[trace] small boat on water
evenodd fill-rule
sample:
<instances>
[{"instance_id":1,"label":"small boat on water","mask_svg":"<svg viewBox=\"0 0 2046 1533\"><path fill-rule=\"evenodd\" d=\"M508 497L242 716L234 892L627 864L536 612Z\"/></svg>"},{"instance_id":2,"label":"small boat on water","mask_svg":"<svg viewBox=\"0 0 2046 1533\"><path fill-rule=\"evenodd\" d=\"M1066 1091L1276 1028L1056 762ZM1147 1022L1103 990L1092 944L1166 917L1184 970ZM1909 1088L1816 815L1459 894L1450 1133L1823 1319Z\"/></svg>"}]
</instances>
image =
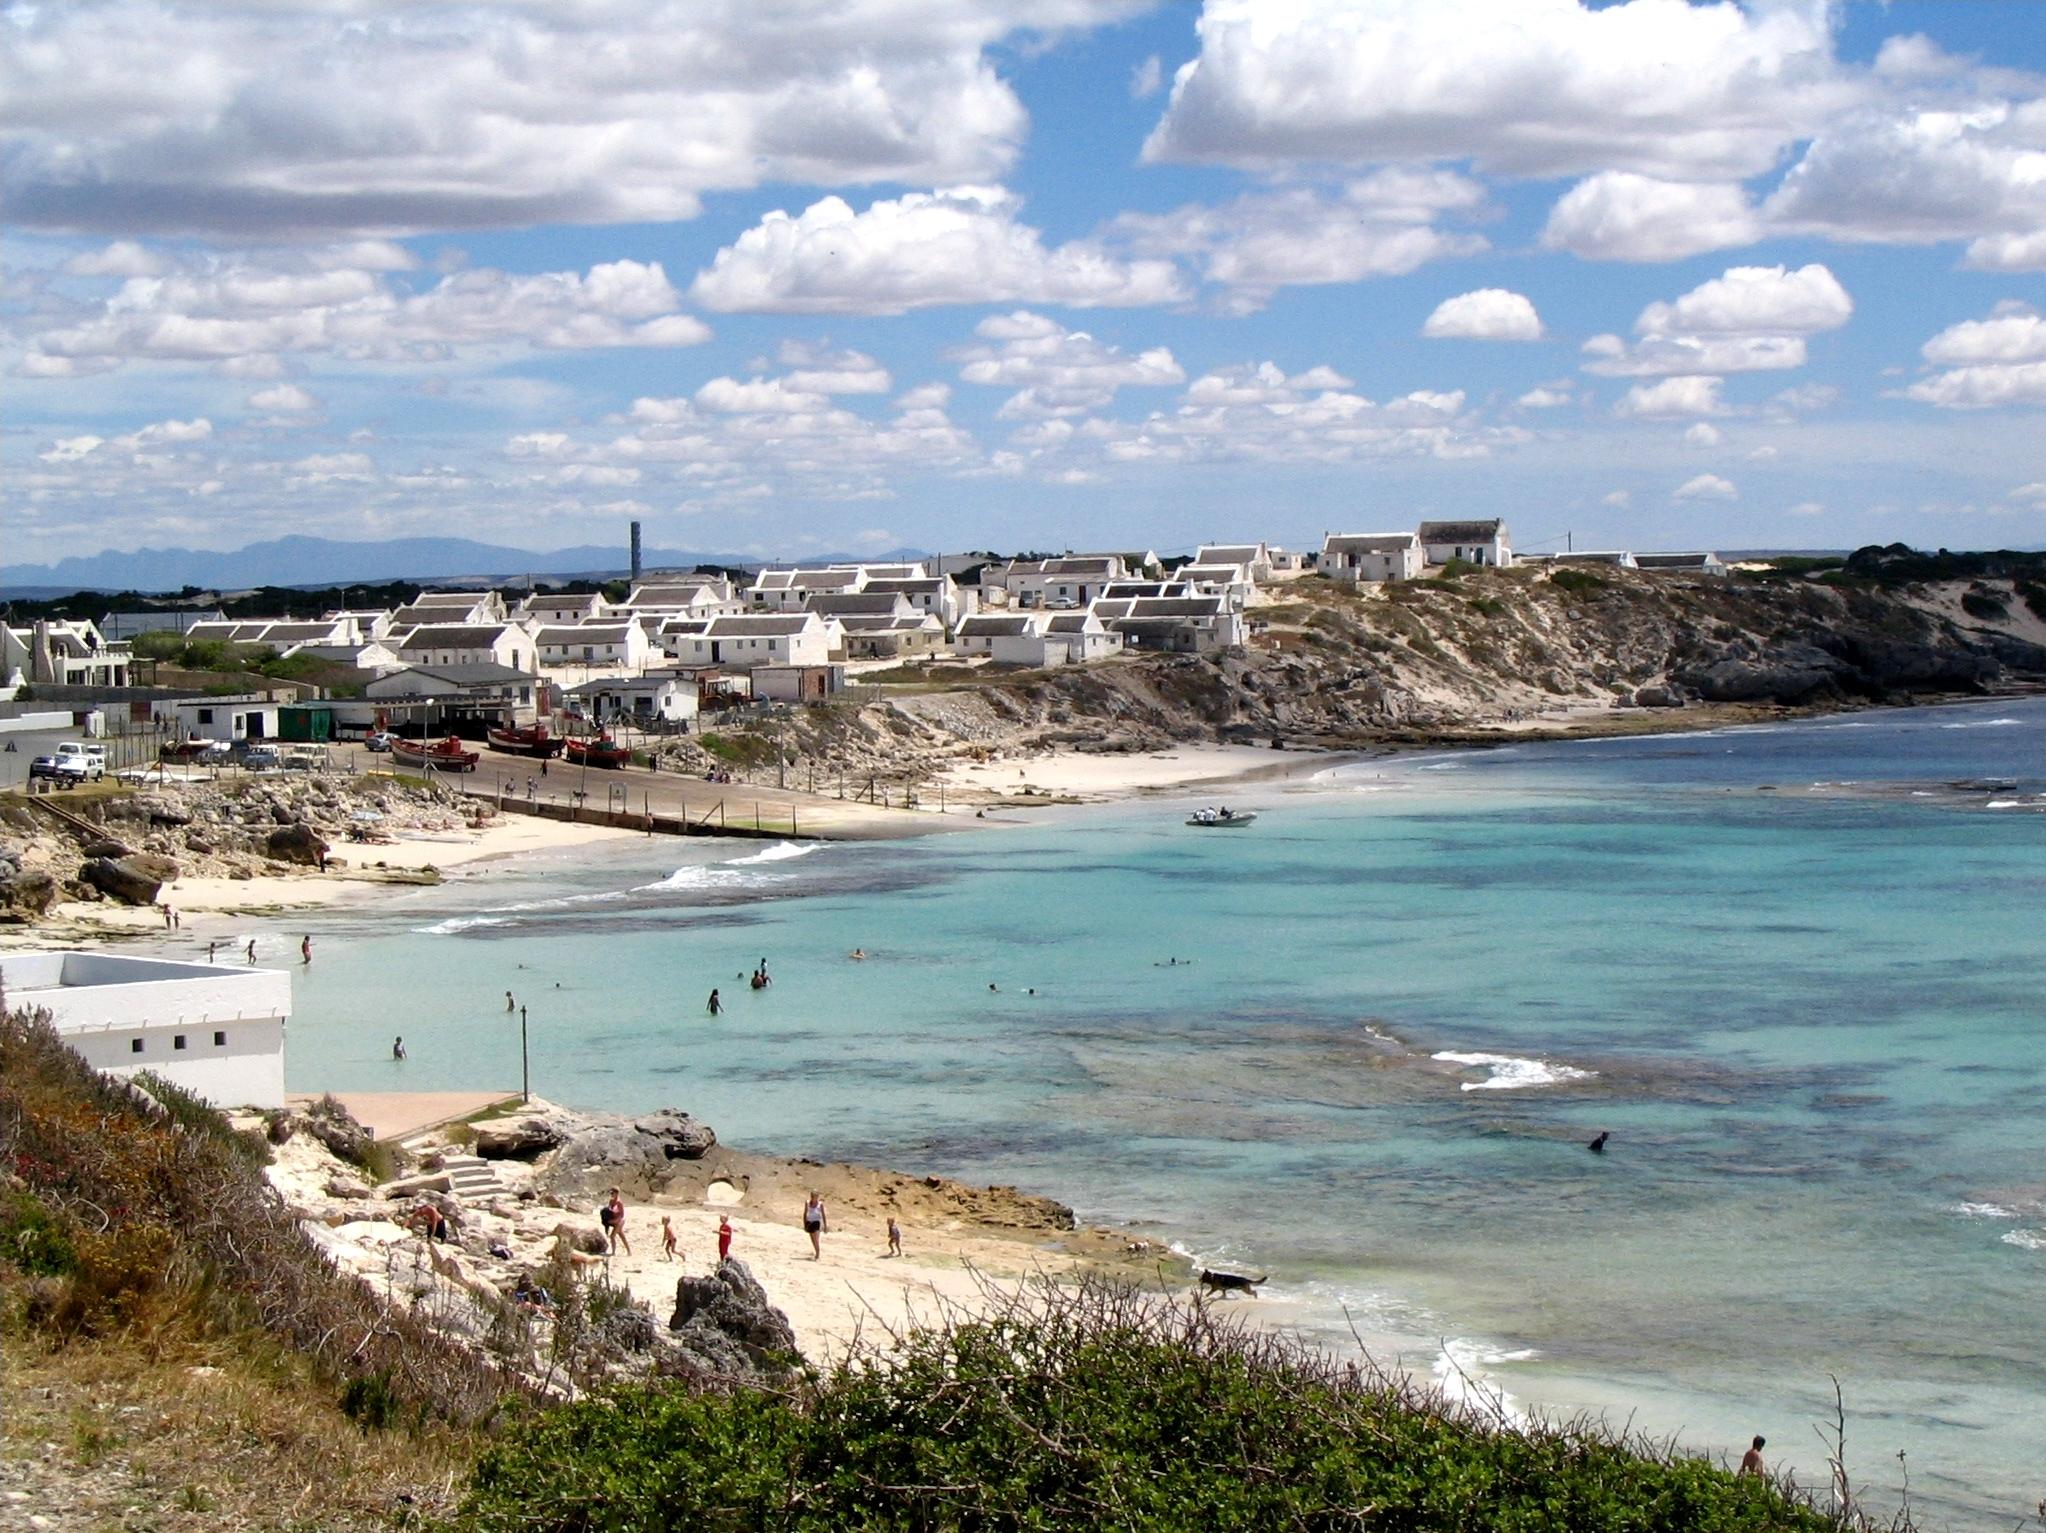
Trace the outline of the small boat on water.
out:
<instances>
[{"instance_id":1,"label":"small boat on water","mask_svg":"<svg viewBox=\"0 0 2046 1533\"><path fill-rule=\"evenodd\" d=\"M568 763L612 770L620 769L629 764L631 753L628 747L618 744L608 735L597 737L570 737L565 744L565 756Z\"/></svg>"},{"instance_id":2,"label":"small boat on water","mask_svg":"<svg viewBox=\"0 0 2046 1533\"><path fill-rule=\"evenodd\" d=\"M480 761L480 752L468 748L457 737L449 736L437 741L429 742L397 738L392 741L391 752L395 760L401 764L446 772L474 771Z\"/></svg>"},{"instance_id":3,"label":"small boat on water","mask_svg":"<svg viewBox=\"0 0 2046 1533\"><path fill-rule=\"evenodd\" d=\"M1197 811L1184 822L1189 826L1201 828L1239 828L1254 823L1258 814L1250 811L1234 811L1225 806L1220 808L1205 808Z\"/></svg>"},{"instance_id":4,"label":"small boat on water","mask_svg":"<svg viewBox=\"0 0 2046 1533\"><path fill-rule=\"evenodd\" d=\"M486 730L486 741L492 749L504 753L546 759L561 753L564 742L552 736L546 724L538 723L530 726L516 727L496 727Z\"/></svg>"}]
</instances>

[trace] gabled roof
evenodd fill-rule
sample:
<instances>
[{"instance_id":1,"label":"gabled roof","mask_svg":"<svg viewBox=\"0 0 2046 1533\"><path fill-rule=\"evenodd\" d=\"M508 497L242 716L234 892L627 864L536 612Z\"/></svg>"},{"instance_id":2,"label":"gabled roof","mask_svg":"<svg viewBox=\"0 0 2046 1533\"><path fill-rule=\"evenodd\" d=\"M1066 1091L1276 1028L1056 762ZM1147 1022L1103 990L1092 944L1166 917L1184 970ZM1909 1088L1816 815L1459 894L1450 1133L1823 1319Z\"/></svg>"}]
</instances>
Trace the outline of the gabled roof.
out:
<instances>
[{"instance_id":1,"label":"gabled roof","mask_svg":"<svg viewBox=\"0 0 2046 1533\"><path fill-rule=\"evenodd\" d=\"M1028 614L981 614L967 617L959 626L957 633L960 638L1034 635L1039 631L1035 618Z\"/></svg>"},{"instance_id":2,"label":"gabled roof","mask_svg":"<svg viewBox=\"0 0 2046 1533\"><path fill-rule=\"evenodd\" d=\"M1180 567L1175 573L1174 579L1182 581L1228 584L1246 584L1249 580L1243 565L1236 563L1198 563Z\"/></svg>"},{"instance_id":3,"label":"gabled roof","mask_svg":"<svg viewBox=\"0 0 2046 1533\"><path fill-rule=\"evenodd\" d=\"M399 651L422 648L473 648L493 646L512 626L503 622L480 624L432 624L419 626L405 634L386 641Z\"/></svg>"},{"instance_id":4,"label":"gabled roof","mask_svg":"<svg viewBox=\"0 0 2046 1533\"><path fill-rule=\"evenodd\" d=\"M802 613L734 616L721 616L710 619L703 635L708 638L781 636L798 634L809 630L819 621L815 615L806 611Z\"/></svg>"},{"instance_id":5,"label":"gabled roof","mask_svg":"<svg viewBox=\"0 0 2046 1533\"><path fill-rule=\"evenodd\" d=\"M411 604L415 606L446 608L467 608L486 601L490 593L484 592L449 592L421 591L413 599Z\"/></svg>"},{"instance_id":6,"label":"gabled roof","mask_svg":"<svg viewBox=\"0 0 2046 1533\"><path fill-rule=\"evenodd\" d=\"M1077 634L1101 630L1100 619L1090 611L1055 614L1046 626L1047 634Z\"/></svg>"},{"instance_id":7,"label":"gabled roof","mask_svg":"<svg viewBox=\"0 0 2046 1533\"><path fill-rule=\"evenodd\" d=\"M805 604L809 611L825 616L892 615L908 603L900 593L862 591L811 595Z\"/></svg>"},{"instance_id":8,"label":"gabled roof","mask_svg":"<svg viewBox=\"0 0 2046 1533\"><path fill-rule=\"evenodd\" d=\"M838 621L847 634L867 635L892 632L907 633L924 632L943 633L943 625L933 615L919 613L906 615L888 614L867 615L859 614L841 616Z\"/></svg>"},{"instance_id":9,"label":"gabled roof","mask_svg":"<svg viewBox=\"0 0 2046 1533\"><path fill-rule=\"evenodd\" d=\"M633 625L628 623L595 622L577 625L551 626L541 629L535 637L536 644L543 646L566 647L577 645L626 644L628 631Z\"/></svg>"},{"instance_id":10,"label":"gabled roof","mask_svg":"<svg viewBox=\"0 0 2046 1533\"><path fill-rule=\"evenodd\" d=\"M1424 543L1483 543L1505 534L1504 519L1493 519L1452 521L1423 521L1419 526L1418 535Z\"/></svg>"},{"instance_id":11,"label":"gabled roof","mask_svg":"<svg viewBox=\"0 0 2046 1533\"><path fill-rule=\"evenodd\" d=\"M895 578L869 579L861 594L889 592L910 596L929 594L941 594L947 587L957 585L948 575L913 578Z\"/></svg>"},{"instance_id":12,"label":"gabled roof","mask_svg":"<svg viewBox=\"0 0 2046 1533\"><path fill-rule=\"evenodd\" d=\"M1268 557L1268 548L1263 542L1243 545L1201 545L1197 550L1195 562L1199 564L1222 563L1248 564Z\"/></svg>"},{"instance_id":13,"label":"gabled roof","mask_svg":"<svg viewBox=\"0 0 2046 1533\"><path fill-rule=\"evenodd\" d=\"M425 675L459 686L483 686L516 683L529 683L536 679L530 674L494 663L479 662L436 665L408 665L404 670L378 680L385 683L398 682L413 674Z\"/></svg>"},{"instance_id":14,"label":"gabled roof","mask_svg":"<svg viewBox=\"0 0 2046 1533\"><path fill-rule=\"evenodd\" d=\"M1397 532L1393 533L1332 534L1325 539L1323 553L1328 554L1349 553L1393 552L1418 546L1421 540L1415 532Z\"/></svg>"}]
</instances>

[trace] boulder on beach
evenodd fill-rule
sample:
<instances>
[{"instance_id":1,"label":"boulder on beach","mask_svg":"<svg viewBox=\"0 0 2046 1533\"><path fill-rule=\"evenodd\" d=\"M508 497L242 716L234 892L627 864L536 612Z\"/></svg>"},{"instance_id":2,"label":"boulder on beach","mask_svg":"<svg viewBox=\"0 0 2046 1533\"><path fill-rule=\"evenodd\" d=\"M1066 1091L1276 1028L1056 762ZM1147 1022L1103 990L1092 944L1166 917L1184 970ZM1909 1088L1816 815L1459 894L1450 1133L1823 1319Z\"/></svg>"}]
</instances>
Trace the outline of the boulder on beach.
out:
<instances>
[{"instance_id":1,"label":"boulder on beach","mask_svg":"<svg viewBox=\"0 0 2046 1533\"><path fill-rule=\"evenodd\" d=\"M300 822L279 825L267 835L265 846L267 855L275 860L307 866L319 866L329 850L329 844L308 824Z\"/></svg>"},{"instance_id":2,"label":"boulder on beach","mask_svg":"<svg viewBox=\"0 0 2046 1533\"><path fill-rule=\"evenodd\" d=\"M785 1313L771 1303L765 1291L742 1261L727 1257L710 1276L678 1278L675 1307L669 1322L671 1352L663 1371L726 1380L769 1382L784 1375L799 1357L794 1331Z\"/></svg>"},{"instance_id":3,"label":"boulder on beach","mask_svg":"<svg viewBox=\"0 0 2046 1533\"><path fill-rule=\"evenodd\" d=\"M656 1191L674 1179L673 1162L699 1159L718 1143L711 1126L673 1108L635 1118L595 1117L570 1130L544 1172L549 1186L567 1195L581 1192L588 1184L619 1182Z\"/></svg>"},{"instance_id":4,"label":"boulder on beach","mask_svg":"<svg viewBox=\"0 0 2046 1533\"><path fill-rule=\"evenodd\" d=\"M564 1143L569 1136L561 1126L544 1117L490 1119L474 1125L474 1151L480 1158L529 1160Z\"/></svg>"},{"instance_id":5,"label":"boulder on beach","mask_svg":"<svg viewBox=\"0 0 2046 1533\"><path fill-rule=\"evenodd\" d=\"M137 856L120 858L91 858L79 868L79 880L110 898L135 906L152 905L164 880L160 871L164 859ZM170 876L175 877L176 869L172 863Z\"/></svg>"}]
</instances>

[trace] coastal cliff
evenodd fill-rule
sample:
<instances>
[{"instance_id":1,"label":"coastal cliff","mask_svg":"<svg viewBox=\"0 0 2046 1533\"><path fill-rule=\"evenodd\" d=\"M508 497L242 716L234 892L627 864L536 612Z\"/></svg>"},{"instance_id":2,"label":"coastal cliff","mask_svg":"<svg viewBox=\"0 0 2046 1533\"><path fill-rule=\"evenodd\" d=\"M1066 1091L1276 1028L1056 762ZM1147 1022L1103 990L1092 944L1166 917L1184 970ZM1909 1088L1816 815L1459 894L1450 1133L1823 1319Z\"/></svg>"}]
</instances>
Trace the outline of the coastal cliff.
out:
<instances>
[{"instance_id":1,"label":"coastal cliff","mask_svg":"<svg viewBox=\"0 0 2046 1533\"><path fill-rule=\"evenodd\" d=\"M802 711L776 738L792 762L843 773L935 774L961 758L1054 748L1117 753L1206 740L1335 748L1493 739L1502 731L1672 729L1719 720L1728 712L1847 707L2028 689L2046 682L2046 588L2032 569L2046 558L2010 555L2017 562L1943 579L1886 579L1879 559L1810 577L1794 570L1721 578L1568 566L1453 571L1423 582L1354 588L1311 577L1278 586L1247 612L1254 634L1248 647L1208 655L1155 654L1045 672L932 664L864 678L856 704ZM670 749L683 765L709 758L693 740ZM725 748L743 759L749 736L732 735Z\"/></svg>"}]
</instances>

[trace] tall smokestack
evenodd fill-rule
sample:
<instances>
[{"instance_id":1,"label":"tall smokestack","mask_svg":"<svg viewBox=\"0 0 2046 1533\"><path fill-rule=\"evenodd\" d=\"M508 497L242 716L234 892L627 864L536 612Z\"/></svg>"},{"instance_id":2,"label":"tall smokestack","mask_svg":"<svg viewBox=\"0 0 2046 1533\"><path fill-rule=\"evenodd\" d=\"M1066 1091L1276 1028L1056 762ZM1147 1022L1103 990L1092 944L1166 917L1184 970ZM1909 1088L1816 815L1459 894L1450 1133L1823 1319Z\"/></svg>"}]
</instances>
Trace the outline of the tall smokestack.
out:
<instances>
[{"instance_id":1,"label":"tall smokestack","mask_svg":"<svg viewBox=\"0 0 2046 1533\"><path fill-rule=\"evenodd\" d=\"M641 523L635 520L630 523L630 571L632 582L638 583L642 574Z\"/></svg>"}]
</instances>

